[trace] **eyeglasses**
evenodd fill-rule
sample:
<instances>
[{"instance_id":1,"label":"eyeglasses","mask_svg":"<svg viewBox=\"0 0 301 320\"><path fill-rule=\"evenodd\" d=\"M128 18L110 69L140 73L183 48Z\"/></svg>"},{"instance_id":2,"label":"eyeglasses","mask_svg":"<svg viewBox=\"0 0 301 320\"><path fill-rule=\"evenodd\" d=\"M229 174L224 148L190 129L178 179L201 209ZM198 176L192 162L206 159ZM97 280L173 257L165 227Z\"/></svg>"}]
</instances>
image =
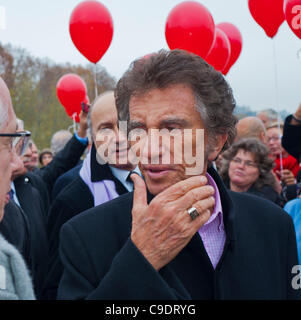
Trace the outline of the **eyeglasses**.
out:
<instances>
[{"instance_id":1,"label":"eyeglasses","mask_svg":"<svg viewBox=\"0 0 301 320\"><path fill-rule=\"evenodd\" d=\"M258 165L257 164L253 162L248 160L244 161L242 159L235 157L237 158L233 158L232 161L236 164L243 164L248 168L258 168Z\"/></svg>"},{"instance_id":2,"label":"eyeglasses","mask_svg":"<svg viewBox=\"0 0 301 320\"><path fill-rule=\"evenodd\" d=\"M12 150L13 148L18 156L22 156L24 153L27 147L29 141L30 135L31 137L31 132L27 131L21 131L23 132L9 133L0 133L0 137L6 137L10 138L10 146Z\"/></svg>"},{"instance_id":3,"label":"eyeglasses","mask_svg":"<svg viewBox=\"0 0 301 320\"><path fill-rule=\"evenodd\" d=\"M275 142L280 140L281 138L282 140L282 136L276 136L278 137L275 136L273 137L268 137L267 140L268 144L270 142Z\"/></svg>"}]
</instances>

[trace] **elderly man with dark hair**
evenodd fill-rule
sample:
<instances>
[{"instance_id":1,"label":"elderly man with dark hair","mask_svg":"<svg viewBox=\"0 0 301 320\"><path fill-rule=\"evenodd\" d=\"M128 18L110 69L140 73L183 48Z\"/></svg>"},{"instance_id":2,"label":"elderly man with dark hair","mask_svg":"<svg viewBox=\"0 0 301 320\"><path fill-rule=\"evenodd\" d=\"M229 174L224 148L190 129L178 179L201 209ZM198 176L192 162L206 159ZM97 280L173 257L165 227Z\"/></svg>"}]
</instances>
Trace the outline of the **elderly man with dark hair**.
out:
<instances>
[{"instance_id":1,"label":"elderly man with dark hair","mask_svg":"<svg viewBox=\"0 0 301 320\"><path fill-rule=\"evenodd\" d=\"M295 299L300 297L300 292L291 286L293 265L298 265L295 234L291 218L274 204L258 197L228 191L211 164L227 143L231 143L235 135L236 120L233 114L235 103L231 90L221 73L217 72L200 57L180 50L168 51L163 50L147 58L134 62L118 83L116 91L117 106L121 120L128 120L133 151L135 151L144 180L136 174L131 175L135 187L134 191L81 214L65 224L61 231L61 258L65 268L57 296L61 299ZM199 155L204 161L197 162ZM160 131L161 139L156 140Z\"/></svg>"}]
</instances>

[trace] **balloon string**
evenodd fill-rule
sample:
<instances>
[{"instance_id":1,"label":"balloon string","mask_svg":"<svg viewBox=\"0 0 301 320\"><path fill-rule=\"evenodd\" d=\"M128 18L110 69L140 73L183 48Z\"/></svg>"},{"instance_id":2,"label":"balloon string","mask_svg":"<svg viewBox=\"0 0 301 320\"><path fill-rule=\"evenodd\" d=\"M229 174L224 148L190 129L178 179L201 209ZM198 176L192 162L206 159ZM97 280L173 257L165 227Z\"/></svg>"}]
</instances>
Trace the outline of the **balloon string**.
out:
<instances>
[{"instance_id":1,"label":"balloon string","mask_svg":"<svg viewBox=\"0 0 301 320\"><path fill-rule=\"evenodd\" d=\"M75 134L77 130L76 129L76 120L75 119L77 114L75 113L74 112L72 116L73 122L73 130L74 134Z\"/></svg>"},{"instance_id":2,"label":"balloon string","mask_svg":"<svg viewBox=\"0 0 301 320\"><path fill-rule=\"evenodd\" d=\"M273 47L274 61L274 65L275 83L275 97L276 101L277 119L278 129L279 139L283 138L282 137L280 123L280 114L279 95L278 74L277 65L277 60L276 47L275 38L273 38ZM283 154L281 149L280 156L280 169L282 175L283 167Z\"/></svg>"},{"instance_id":3,"label":"balloon string","mask_svg":"<svg viewBox=\"0 0 301 320\"><path fill-rule=\"evenodd\" d=\"M94 77L95 91L95 100L98 96L97 81L97 64L95 63L94 73Z\"/></svg>"}]
</instances>

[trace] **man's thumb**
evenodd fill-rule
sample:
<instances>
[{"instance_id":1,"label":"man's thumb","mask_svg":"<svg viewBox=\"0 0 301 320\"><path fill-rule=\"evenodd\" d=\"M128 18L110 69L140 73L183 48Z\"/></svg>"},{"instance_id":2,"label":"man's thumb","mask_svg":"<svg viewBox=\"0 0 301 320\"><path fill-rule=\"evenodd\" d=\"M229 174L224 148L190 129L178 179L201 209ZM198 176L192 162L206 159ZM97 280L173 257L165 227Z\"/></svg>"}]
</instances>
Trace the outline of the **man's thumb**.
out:
<instances>
[{"instance_id":1,"label":"man's thumb","mask_svg":"<svg viewBox=\"0 0 301 320\"><path fill-rule=\"evenodd\" d=\"M146 185L144 181L138 174L134 173L130 176L134 184L134 198L133 207L140 205L147 206L147 194Z\"/></svg>"}]
</instances>

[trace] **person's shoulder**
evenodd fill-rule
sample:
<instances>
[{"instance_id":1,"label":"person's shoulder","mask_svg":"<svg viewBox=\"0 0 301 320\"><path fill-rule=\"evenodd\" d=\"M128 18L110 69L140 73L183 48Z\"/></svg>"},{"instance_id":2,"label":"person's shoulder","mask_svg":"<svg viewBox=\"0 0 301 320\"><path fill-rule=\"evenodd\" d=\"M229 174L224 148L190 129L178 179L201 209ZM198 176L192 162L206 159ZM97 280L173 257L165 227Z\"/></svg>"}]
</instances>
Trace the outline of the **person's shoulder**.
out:
<instances>
[{"instance_id":1,"label":"person's shoulder","mask_svg":"<svg viewBox=\"0 0 301 320\"><path fill-rule=\"evenodd\" d=\"M7 257L12 256L20 256L20 254L16 247L14 246L10 243L0 234L0 250L1 254Z\"/></svg>"},{"instance_id":2,"label":"person's shoulder","mask_svg":"<svg viewBox=\"0 0 301 320\"><path fill-rule=\"evenodd\" d=\"M245 193L241 193L229 191L229 195L232 200L235 209L236 215L239 215L247 219L253 219L251 220L257 219L261 221L275 222L283 223L285 221L289 222L290 218L282 208L271 201L263 198L256 195Z\"/></svg>"},{"instance_id":3,"label":"person's shoulder","mask_svg":"<svg viewBox=\"0 0 301 320\"><path fill-rule=\"evenodd\" d=\"M66 229L70 230L71 228L84 242L91 243L96 241L102 243L102 242L107 243L109 240L113 246L113 241L124 241L130 235L131 229L131 214L133 194L132 192L119 196L119 197L105 203L82 212L72 218L64 224L61 230L61 234L64 234Z\"/></svg>"},{"instance_id":4,"label":"person's shoulder","mask_svg":"<svg viewBox=\"0 0 301 320\"><path fill-rule=\"evenodd\" d=\"M82 177L78 176L64 187L59 193L54 200L63 201L70 200L74 201L81 200L84 194L88 192L90 193L90 191L88 187L81 178Z\"/></svg>"},{"instance_id":5,"label":"person's shoulder","mask_svg":"<svg viewBox=\"0 0 301 320\"><path fill-rule=\"evenodd\" d=\"M82 164L80 164L76 166L68 171L64 173L59 177L58 178L56 182L61 182L65 180L75 179L79 174L80 170L82 166Z\"/></svg>"},{"instance_id":6,"label":"person's shoulder","mask_svg":"<svg viewBox=\"0 0 301 320\"><path fill-rule=\"evenodd\" d=\"M292 214L297 213L301 211L301 199L299 198L297 199L292 200L288 202L287 202L284 208L284 210L290 214Z\"/></svg>"},{"instance_id":7,"label":"person's shoulder","mask_svg":"<svg viewBox=\"0 0 301 320\"><path fill-rule=\"evenodd\" d=\"M75 225L81 225L82 223L89 222L93 223L95 221L109 222L116 223L120 220L123 221L128 218L129 218L128 213L131 213L132 206L133 200L133 191L122 195L114 199L95 207L83 212L77 216L70 220L70 224Z\"/></svg>"}]
</instances>

